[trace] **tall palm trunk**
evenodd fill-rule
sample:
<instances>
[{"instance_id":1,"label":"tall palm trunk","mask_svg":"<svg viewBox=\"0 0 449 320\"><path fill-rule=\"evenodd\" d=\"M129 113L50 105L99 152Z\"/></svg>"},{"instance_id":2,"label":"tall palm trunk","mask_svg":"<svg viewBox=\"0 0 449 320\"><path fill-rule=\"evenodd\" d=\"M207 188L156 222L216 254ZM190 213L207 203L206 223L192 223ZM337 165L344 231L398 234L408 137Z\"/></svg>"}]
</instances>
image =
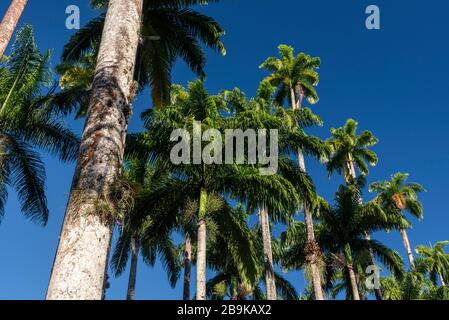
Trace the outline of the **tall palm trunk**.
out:
<instances>
[{"instance_id":1,"label":"tall palm trunk","mask_svg":"<svg viewBox=\"0 0 449 320\"><path fill-rule=\"evenodd\" d=\"M414 266L414 259L412 251L408 237L407 231L405 229L401 229L400 232L401 236L403 240L404 246L406 250L410 265L411 268L415 267Z\"/></svg>"},{"instance_id":2,"label":"tall palm trunk","mask_svg":"<svg viewBox=\"0 0 449 320\"><path fill-rule=\"evenodd\" d=\"M129 279L128 283L127 296L127 300L135 300L135 290L136 286L137 270L138 259L139 247L140 246L138 238L133 238L131 241L131 261Z\"/></svg>"},{"instance_id":3,"label":"tall palm trunk","mask_svg":"<svg viewBox=\"0 0 449 320\"><path fill-rule=\"evenodd\" d=\"M10 41L20 18L27 4L28 0L12 0L10 5L0 25L0 58L3 56Z\"/></svg>"},{"instance_id":4,"label":"tall palm trunk","mask_svg":"<svg viewBox=\"0 0 449 320\"><path fill-rule=\"evenodd\" d=\"M133 75L136 53L139 40L143 0L110 0L97 62L97 66L93 84L92 93L78 160L60 239L47 294L47 299L63 299L100 300L102 295L112 232L112 221L107 215L99 212L99 200L110 204L109 196L121 172L128 122L131 111L131 103L135 93L135 86L133 82Z\"/></svg>"},{"instance_id":5,"label":"tall palm trunk","mask_svg":"<svg viewBox=\"0 0 449 320\"><path fill-rule=\"evenodd\" d=\"M347 162L348 174L354 182L357 178L355 167L354 163L352 159L349 159ZM374 292L375 294L376 300L383 300L383 296L382 292L380 288L374 288ZM370 247L369 249L370 259L373 266L376 265L374 256L372 248ZM365 232L365 240L370 241L371 241L371 236L369 232ZM360 196L358 200L360 205L364 204L363 203L363 200ZM346 181L347 183L350 181Z\"/></svg>"},{"instance_id":6,"label":"tall palm trunk","mask_svg":"<svg viewBox=\"0 0 449 320\"><path fill-rule=\"evenodd\" d=\"M197 251L197 277L196 300L206 300L206 260L207 232L206 223L207 193L203 188L200 193L199 209L198 218L199 216L198 228Z\"/></svg>"},{"instance_id":7,"label":"tall palm trunk","mask_svg":"<svg viewBox=\"0 0 449 320\"><path fill-rule=\"evenodd\" d=\"M360 300L358 285L355 272L354 273L353 265L348 263L347 268L349 276L354 300Z\"/></svg>"},{"instance_id":8,"label":"tall palm trunk","mask_svg":"<svg viewBox=\"0 0 449 320\"><path fill-rule=\"evenodd\" d=\"M304 211L307 234L307 242L305 250L306 258L306 262L308 265L311 272L312 283L314 290L314 295L316 300L324 300L321 279L321 272L318 264L318 260L320 255L320 248L315 238L314 229L313 215L309 208L308 204L304 201L303 207ZM304 155L301 149L297 149L298 160L298 164L300 169L303 173L307 172L306 168L305 159ZM291 93L292 97L292 104L293 108L300 109L302 106L302 96L295 104L295 93L292 87Z\"/></svg>"},{"instance_id":9,"label":"tall palm trunk","mask_svg":"<svg viewBox=\"0 0 449 320\"><path fill-rule=\"evenodd\" d=\"M360 300L357 277L353 266L353 260L350 246L347 243L344 248L344 255L346 263L346 269L347 269L350 282L354 300Z\"/></svg>"},{"instance_id":10,"label":"tall palm trunk","mask_svg":"<svg viewBox=\"0 0 449 320\"><path fill-rule=\"evenodd\" d=\"M186 233L185 245L184 260L184 275L183 300L190 300L190 293L191 273L191 267L192 251L192 247L190 235Z\"/></svg>"},{"instance_id":11,"label":"tall palm trunk","mask_svg":"<svg viewBox=\"0 0 449 320\"><path fill-rule=\"evenodd\" d=\"M262 231L263 247L264 258L265 268L265 273L267 296L267 300L277 300L277 295L276 290L274 270L274 266L272 250L271 234L268 213L266 209L263 206L259 211L259 215L260 223Z\"/></svg>"}]
</instances>

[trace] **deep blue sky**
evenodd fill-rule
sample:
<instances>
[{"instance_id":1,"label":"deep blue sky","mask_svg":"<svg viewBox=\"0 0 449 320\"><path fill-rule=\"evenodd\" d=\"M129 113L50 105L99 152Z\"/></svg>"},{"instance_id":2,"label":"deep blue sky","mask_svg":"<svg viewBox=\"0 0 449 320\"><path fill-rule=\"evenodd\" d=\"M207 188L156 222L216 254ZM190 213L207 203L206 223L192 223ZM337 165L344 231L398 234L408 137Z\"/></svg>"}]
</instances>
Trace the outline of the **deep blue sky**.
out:
<instances>
[{"instance_id":1,"label":"deep blue sky","mask_svg":"<svg viewBox=\"0 0 449 320\"><path fill-rule=\"evenodd\" d=\"M447 122L449 118L449 44L447 40L449 2L440 0L419 0L397 1L375 0L306 1L294 0L224 0L199 9L217 18L226 30L225 40L228 51L226 58L208 51L207 86L212 93L238 86L249 95L253 94L265 73L257 68L265 58L277 53L276 47L282 43L293 45L296 49L322 58L321 82L318 88L321 100L313 109L325 120L325 128L314 129L313 133L323 138L328 137L329 128L342 125L348 117L359 120L361 129L371 129L381 141L375 149L381 159L379 165L370 171L369 182L389 178L391 174L398 171L411 173L411 180L422 183L429 192L421 196L425 209L425 220L417 222L409 234L413 246L448 239L449 211L445 205L449 191L449 149L447 144L449 133ZM0 226L0 299L44 299L73 171L73 165L62 164L45 155L47 167L47 192L51 214L49 225L45 229L34 225L22 218L14 193L10 194L5 217ZM53 66L57 64L62 46L73 32L65 28L65 8L71 4L80 5L83 24L97 14L89 9L86 0L30 0L21 22L34 24L38 46L42 50L51 48L53 52ZM152 270L140 263L138 276L137 299L179 299L182 294L180 285L173 291L169 286L160 265ZM330 201L342 177L334 176L330 181L321 165L309 159L308 166L320 193ZM365 8L371 4L378 4L381 10L382 30L369 32L365 27ZM108 298L121 299L125 297L127 276L112 280L107 294ZM131 130L139 128L138 114L151 104L147 93L137 98ZM173 72L174 81L184 85L195 78L181 63ZM378 238L404 254L401 239L396 231ZM287 275L301 290L303 282L301 273ZM68 125L78 131L82 123L67 119ZM5 11L9 1L0 1L0 16Z\"/></svg>"}]
</instances>

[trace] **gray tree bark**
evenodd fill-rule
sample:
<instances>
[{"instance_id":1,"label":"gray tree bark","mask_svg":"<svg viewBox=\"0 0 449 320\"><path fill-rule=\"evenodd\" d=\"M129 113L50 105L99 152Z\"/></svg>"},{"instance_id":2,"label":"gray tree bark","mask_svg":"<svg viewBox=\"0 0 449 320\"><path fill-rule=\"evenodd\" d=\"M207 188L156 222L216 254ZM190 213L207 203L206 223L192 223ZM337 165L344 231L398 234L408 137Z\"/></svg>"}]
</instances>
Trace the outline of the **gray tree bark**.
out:
<instances>
[{"instance_id":1,"label":"gray tree bark","mask_svg":"<svg viewBox=\"0 0 449 320\"><path fill-rule=\"evenodd\" d=\"M10 5L0 25L0 59L4 54L10 41L20 18L27 4L28 0L12 0Z\"/></svg>"},{"instance_id":2,"label":"gray tree bark","mask_svg":"<svg viewBox=\"0 0 449 320\"><path fill-rule=\"evenodd\" d=\"M47 300L98 300L102 298L103 289L112 232L112 222L110 216L99 212L99 201L112 205L109 200L109 196L121 172L128 122L131 111L131 103L135 94L136 87L133 81L133 74L139 37L143 4L143 0L110 0L99 52L88 113L80 148L80 152L67 208L47 294Z\"/></svg>"},{"instance_id":3,"label":"gray tree bark","mask_svg":"<svg viewBox=\"0 0 449 320\"><path fill-rule=\"evenodd\" d=\"M183 296L183 300L190 300L190 294L191 272L192 249L191 239L189 234L186 234L185 244L184 263L184 277Z\"/></svg>"},{"instance_id":4,"label":"gray tree bark","mask_svg":"<svg viewBox=\"0 0 449 320\"><path fill-rule=\"evenodd\" d=\"M206 287L207 267L206 262L207 234L207 225L206 221L207 215L207 192L203 187L200 192L199 203L198 219L199 219L198 225L197 246L197 275L196 300L206 300Z\"/></svg>"},{"instance_id":5,"label":"gray tree bark","mask_svg":"<svg viewBox=\"0 0 449 320\"><path fill-rule=\"evenodd\" d=\"M131 260L129 277L127 293L127 300L135 300L135 293L137 274L137 269L139 250L139 246L140 246L138 238L134 238L130 241L132 241L131 246Z\"/></svg>"},{"instance_id":6,"label":"gray tree bark","mask_svg":"<svg viewBox=\"0 0 449 320\"><path fill-rule=\"evenodd\" d=\"M411 268L415 267L414 266L414 258L410 244L408 237L407 231L405 229L401 229L400 232L401 236L403 240L404 246L406 250L410 265Z\"/></svg>"},{"instance_id":7,"label":"gray tree bark","mask_svg":"<svg viewBox=\"0 0 449 320\"><path fill-rule=\"evenodd\" d=\"M260 223L262 231L263 247L264 258L265 268L265 273L267 296L267 300L277 300L277 295L275 282L274 267L271 237L270 224L267 210L263 206L259 211L259 215Z\"/></svg>"},{"instance_id":8,"label":"gray tree bark","mask_svg":"<svg viewBox=\"0 0 449 320\"><path fill-rule=\"evenodd\" d=\"M197 265L197 281L196 300L206 300L206 251L207 239L206 220L200 220L198 224L197 262L196 267Z\"/></svg>"},{"instance_id":9,"label":"gray tree bark","mask_svg":"<svg viewBox=\"0 0 449 320\"><path fill-rule=\"evenodd\" d=\"M349 275L354 300L360 300L360 298L357 281L355 273L351 264L349 264L348 263L347 268Z\"/></svg>"}]
</instances>

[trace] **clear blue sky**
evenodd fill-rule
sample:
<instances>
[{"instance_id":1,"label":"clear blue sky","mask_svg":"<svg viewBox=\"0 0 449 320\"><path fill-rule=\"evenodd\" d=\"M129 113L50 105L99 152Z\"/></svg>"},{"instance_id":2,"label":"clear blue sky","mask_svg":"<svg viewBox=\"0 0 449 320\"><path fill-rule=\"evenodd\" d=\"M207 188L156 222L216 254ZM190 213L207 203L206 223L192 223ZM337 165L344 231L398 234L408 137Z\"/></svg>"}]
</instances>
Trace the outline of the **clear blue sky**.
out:
<instances>
[{"instance_id":1,"label":"clear blue sky","mask_svg":"<svg viewBox=\"0 0 449 320\"><path fill-rule=\"evenodd\" d=\"M425 219L414 226L410 233L412 246L449 239L449 210L445 205L449 191L449 150L448 146L449 130L447 123L449 116L449 42L447 42L449 2L440 0L419 0L398 1L376 0L338 1L318 0L312 1L290 0L225 0L199 9L213 16L225 27L228 54L225 58L208 51L207 86L212 93L237 86L251 96L265 73L257 68L265 58L277 53L276 47L282 43L293 45L297 49L322 58L321 81L319 88L320 103L312 108L325 120L325 128L314 129L313 133L323 138L328 137L329 128L342 125L348 117L359 120L361 129L371 129L381 141L375 149L381 159L379 165L370 171L369 182L387 178L398 171L411 173L411 180L422 183L429 192L421 196L425 209ZM0 299L44 299L73 171L73 165L62 164L45 155L47 167L47 192L51 214L49 225L45 229L34 225L22 217L14 193L10 194L5 218L0 226ZM86 0L30 0L21 22L34 24L39 49L53 49L53 66L57 64L63 44L73 32L65 28L65 8L72 3L80 6L83 24L97 14L89 9ZM170 288L159 264L152 270L140 263L137 290L137 299L178 299L183 294L179 285L174 291ZM309 160L308 166L320 193L330 201L342 177L334 176L330 181L321 165ZM365 8L371 4L378 4L381 10L381 31L368 31L365 27ZM120 299L125 297L127 275L117 279L111 279L111 286L107 294L107 298ZM138 97L130 130L139 129L138 114L151 104L148 93ZM182 85L195 78L184 66L179 64L174 71L174 80ZM397 232L377 236L403 254L402 242ZM303 283L302 273L292 273L287 277L300 288ZM82 123L67 119L68 126L79 132ZM0 16L5 11L9 1L0 1Z\"/></svg>"}]
</instances>

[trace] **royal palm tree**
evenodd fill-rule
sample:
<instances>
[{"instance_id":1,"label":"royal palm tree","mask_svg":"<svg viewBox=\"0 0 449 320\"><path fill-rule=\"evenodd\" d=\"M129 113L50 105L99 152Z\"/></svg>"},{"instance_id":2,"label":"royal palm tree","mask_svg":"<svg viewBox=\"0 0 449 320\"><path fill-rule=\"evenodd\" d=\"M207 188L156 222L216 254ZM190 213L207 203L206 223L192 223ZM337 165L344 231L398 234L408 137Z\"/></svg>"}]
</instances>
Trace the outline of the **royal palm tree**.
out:
<instances>
[{"instance_id":1,"label":"royal palm tree","mask_svg":"<svg viewBox=\"0 0 449 320\"><path fill-rule=\"evenodd\" d=\"M374 166L378 163L377 155L369 148L377 144L378 140L370 131L364 131L358 136L357 131L358 123L352 119L348 119L344 127L336 128L331 128L332 137L327 141L332 151L330 158L326 164L329 175L336 171L344 176L346 183L350 183L357 179L356 169L358 169L362 176L367 176L369 165ZM375 293L378 300L382 299L380 290L376 288ZM367 231L366 236L368 240L371 236ZM362 203L362 197L358 200Z\"/></svg>"},{"instance_id":2,"label":"royal palm tree","mask_svg":"<svg viewBox=\"0 0 449 320\"><path fill-rule=\"evenodd\" d=\"M344 176L346 183L348 183L352 180L356 180L357 176L356 170L357 168L362 176L366 176L368 173L368 166L375 166L378 161L377 155L371 150L369 148L377 144L378 140L370 131L364 131L358 135L357 132L358 123L352 119L348 119L344 127L336 128L331 129L332 137L327 141L332 150L332 154L327 163L327 169L330 175L335 171L339 174Z\"/></svg>"},{"instance_id":3,"label":"royal palm tree","mask_svg":"<svg viewBox=\"0 0 449 320\"><path fill-rule=\"evenodd\" d=\"M276 100L281 106L286 98L290 98L290 105L293 110L301 110L304 96L310 104L314 104L318 102L318 96L315 88L319 82L319 76L316 70L319 68L321 62L319 58L302 53L295 56L293 47L280 44L279 49L280 58L272 57L269 58L259 67L272 72L266 79L270 84L278 88ZM314 234L313 223L313 217L310 206L311 205L304 201L303 206L305 218L308 230L308 242L306 246L305 251L309 253L308 259L310 268L312 275L312 281L316 299L323 300L324 298L322 291L321 278L320 271L317 264L317 257L321 254L317 251L319 247L316 242ZM306 173L306 167L304 153L308 151L301 148L296 149L300 171ZM299 127L306 122L294 121L293 125ZM321 124L320 121L313 121L306 126Z\"/></svg>"},{"instance_id":4,"label":"royal palm tree","mask_svg":"<svg viewBox=\"0 0 449 320\"><path fill-rule=\"evenodd\" d=\"M409 176L408 174L401 173L397 173L392 176L391 181L381 181L371 184L370 188L370 192L377 192L377 200L384 209L385 212L393 216L403 216L404 212L407 212L419 219L423 219L423 208L421 202L418 200L417 193L426 191L421 185L414 183L408 183L406 182ZM412 268L414 264L414 259L408 236L406 229L400 229L400 231L407 254L410 265Z\"/></svg>"},{"instance_id":5,"label":"royal palm tree","mask_svg":"<svg viewBox=\"0 0 449 320\"><path fill-rule=\"evenodd\" d=\"M414 268L400 277L381 278L381 285L384 296L386 300L449 300L449 290L446 286L437 286L437 276L435 273L431 273L432 268L428 267L432 265L425 257L420 256L415 260L415 264Z\"/></svg>"},{"instance_id":6,"label":"royal palm tree","mask_svg":"<svg viewBox=\"0 0 449 320\"><path fill-rule=\"evenodd\" d=\"M8 197L7 186L11 187L17 192L23 214L35 222L45 225L48 219L48 211L45 193L45 168L39 154L33 147L38 148L59 156L64 161L75 159L79 145L79 141L77 137L49 114L44 106L49 97L43 94L43 89L51 84L51 70L49 66L50 55L48 51L44 56L37 49L34 39L32 27L28 25L19 30L10 55L1 61L0 66L0 222L5 212L5 203Z\"/></svg>"},{"instance_id":7,"label":"royal palm tree","mask_svg":"<svg viewBox=\"0 0 449 320\"><path fill-rule=\"evenodd\" d=\"M224 55L226 51L221 40L224 31L217 22L211 18L192 9L194 5L208 3L203 0L175 0L163 1L145 0L141 32L134 77L139 85L139 92L149 84L151 89L153 106L158 107L169 104L170 100L171 72L176 60L180 58L201 78L205 77L204 69L206 60L201 44L213 49ZM91 21L84 27L74 34L64 48L62 56L62 63L57 69L62 76L61 86L63 90L54 95L54 103L57 108L67 113L71 112L75 109L78 116L86 115L98 48L105 20L104 14ZM90 1L94 8L104 9L110 0Z\"/></svg>"},{"instance_id":8,"label":"royal palm tree","mask_svg":"<svg viewBox=\"0 0 449 320\"><path fill-rule=\"evenodd\" d=\"M196 217L198 219L197 242L197 299L206 299L206 283L205 279L206 263L206 225L210 218L213 203L222 202L222 193L248 204L249 208L255 209L263 202L268 209L272 209L274 214L282 212L291 212L298 200L294 185L285 178L279 175L267 176L261 175L258 166L239 164L232 154L235 165L206 164L200 160L197 164L181 164L174 168L178 171L178 178L183 186L177 187L197 202L198 211ZM149 124L150 131L155 133L158 138L170 136L174 129L187 128L193 131L198 130L197 121L201 121L201 133L210 128L223 130L235 128L246 129L236 125L242 122L232 117L223 117L222 113L225 104L221 96L209 96L200 80L189 85L189 90L185 91L178 87L173 106L153 113ZM160 143L160 148L171 148L172 143L167 145L167 138L163 138ZM214 149L214 155L225 154L225 146L219 146L220 150ZM169 154L171 149L167 149L165 154ZM286 164L284 168L289 168L290 164ZM280 167L285 165L281 160ZM250 265L241 264L246 268ZM226 217L226 211L221 213ZM212 207L208 208L208 202ZM241 257L247 259L252 257Z\"/></svg>"},{"instance_id":9,"label":"royal palm tree","mask_svg":"<svg viewBox=\"0 0 449 320\"><path fill-rule=\"evenodd\" d=\"M0 59L2 58L11 39L21 16L27 4L28 0L12 0L9 6L7 11L4 16L2 21L0 24Z\"/></svg>"},{"instance_id":10,"label":"royal palm tree","mask_svg":"<svg viewBox=\"0 0 449 320\"><path fill-rule=\"evenodd\" d=\"M107 263L112 231L112 219L107 214L103 215L97 210L99 201L111 204L110 195L121 174L129 116L131 112L131 104L137 91L133 76L143 9L143 0L130 1L126 0L110 0L98 55L97 66L93 83L91 97L78 160L60 239L47 294L47 299L101 299L103 295Z\"/></svg>"},{"instance_id":11,"label":"royal palm tree","mask_svg":"<svg viewBox=\"0 0 449 320\"><path fill-rule=\"evenodd\" d=\"M315 89L319 82L319 76L316 70L319 68L321 62L319 58L302 53L295 56L293 47L285 45L278 46L280 58L270 57L259 67L272 72L266 79L274 86L278 88L276 99L281 106L285 100L289 99L290 106L294 109L301 109L304 97L311 104L317 103L319 99Z\"/></svg>"},{"instance_id":12,"label":"royal palm tree","mask_svg":"<svg viewBox=\"0 0 449 320\"><path fill-rule=\"evenodd\" d=\"M277 128L279 137L279 151L281 155L289 156L290 153L298 148L305 149L308 153L318 156L322 151L324 144L318 139L305 134L302 128L310 125L320 123L319 118L312 114L309 109L291 110L286 110L276 104L273 96L275 89L267 80L263 80L260 85L256 97L248 100L244 94L237 88L232 91L226 91L222 93L226 101L228 110L235 116L236 126L241 128L250 129ZM274 265L271 240L272 236L270 229L270 219L275 222L284 222L291 218L287 212L281 217L275 217L265 208L261 205L259 211L259 217L261 228L261 232L264 245L264 254L266 262L266 276L267 298L270 300L275 300L277 291L275 281ZM313 194L313 187L308 179L303 179L307 175L301 170L299 175L290 176L291 183L298 185L299 189L304 189L302 196L302 201L303 205L311 199L310 195ZM293 181L292 179L300 177L298 181Z\"/></svg>"},{"instance_id":13,"label":"royal palm tree","mask_svg":"<svg viewBox=\"0 0 449 320\"><path fill-rule=\"evenodd\" d=\"M417 246L416 251L420 256L426 269L430 273L430 278L435 285L437 285L437 276L439 279L440 285L444 287L449 280L449 254L445 253L445 248L449 243L449 241L439 241L435 245L428 247L422 245Z\"/></svg>"},{"instance_id":14,"label":"royal palm tree","mask_svg":"<svg viewBox=\"0 0 449 320\"><path fill-rule=\"evenodd\" d=\"M395 274L403 274L403 264L399 255L378 241L365 238L365 232L373 232L380 231L386 228L401 224L401 221L390 222L383 213L381 208L376 202L372 201L362 205L359 200L362 185L360 180L358 185L340 186L335 198L335 204L332 208L322 200L320 210L320 223L316 228L316 237L323 253L323 260L326 264L326 276L327 287L331 288L336 285L346 289L348 296L356 300L360 300L359 287L357 276L359 265L363 270L367 266L372 264L369 251ZM283 265L289 269L299 269L305 264L305 256L302 248L306 242L306 226L301 222L294 222L282 237L286 250L283 256ZM343 278L343 285L337 282Z\"/></svg>"}]
</instances>

